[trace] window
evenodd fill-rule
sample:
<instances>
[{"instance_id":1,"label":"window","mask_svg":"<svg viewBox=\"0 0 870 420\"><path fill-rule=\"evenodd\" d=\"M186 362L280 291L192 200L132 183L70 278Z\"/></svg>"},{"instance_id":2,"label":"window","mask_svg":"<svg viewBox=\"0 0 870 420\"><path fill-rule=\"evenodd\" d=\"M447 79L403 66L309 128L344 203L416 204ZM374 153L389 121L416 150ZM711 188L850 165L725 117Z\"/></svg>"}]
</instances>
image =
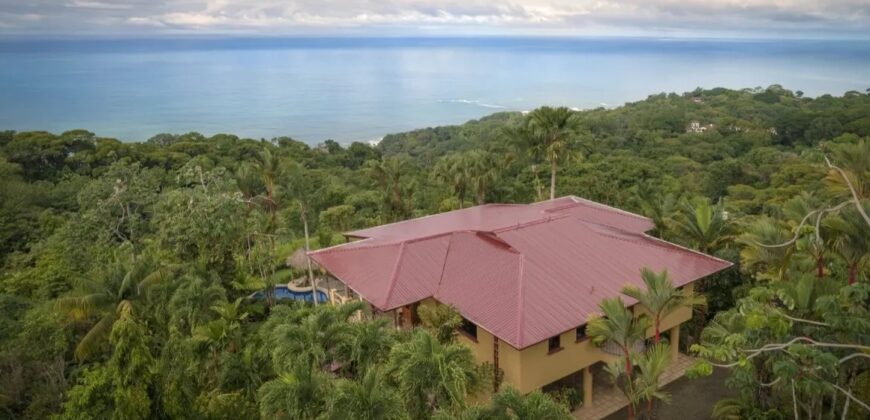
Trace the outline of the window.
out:
<instances>
[{"instance_id":1,"label":"window","mask_svg":"<svg viewBox=\"0 0 870 420\"><path fill-rule=\"evenodd\" d=\"M586 331L587 325L582 325L576 329L576 341L581 341L586 339L587 338Z\"/></svg>"},{"instance_id":2,"label":"window","mask_svg":"<svg viewBox=\"0 0 870 420\"><path fill-rule=\"evenodd\" d=\"M551 337L548 341L548 349L549 353L552 353L562 349L560 341L560 336L556 335L558 336Z\"/></svg>"},{"instance_id":3,"label":"window","mask_svg":"<svg viewBox=\"0 0 870 420\"><path fill-rule=\"evenodd\" d=\"M460 327L461 331L463 332L471 338L477 341L477 327L474 323L463 317L462 319L462 323Z\"/></svg>"}]
</instances>

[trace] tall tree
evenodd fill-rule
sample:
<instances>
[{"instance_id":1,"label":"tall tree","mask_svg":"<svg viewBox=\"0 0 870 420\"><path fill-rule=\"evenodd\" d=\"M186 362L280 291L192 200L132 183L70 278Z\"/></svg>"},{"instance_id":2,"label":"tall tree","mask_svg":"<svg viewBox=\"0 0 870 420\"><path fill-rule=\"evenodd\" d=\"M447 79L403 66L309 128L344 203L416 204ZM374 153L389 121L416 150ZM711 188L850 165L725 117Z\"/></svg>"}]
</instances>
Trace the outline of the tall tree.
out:
<instances>
[{"instance_id":1,"label":"tall tree","mask_svg":"<svg viewBox=\"0 0 870 420\"><path fill-rule=\"evenodd\" d=\"M544 106L533 111L528 115L526 122L527 128L524 132L528 137L524 140L528 142L529 152L546 160L550 166L550 199L554 199L556 195L556 176L559 163L568 160L571 156L572 143L576 134L578 123L575 113L565 107L552 108Z\"/></svg>"},{"instance_id":2,"label":"tall tree","mask_svg":"<svg viewBox=\"0 0 870 420\"><path fill-rule=\"evenodd\" d=\"M539 390L534 391L525 396L513 387L506 387L493 396L490 410L493 418L517 420L527 419L548 420L564 420L572 418L571 414L565 406L557 402Z\"/></svg>"},{"instance_id":3,"label":"tall tree","mask_svg":"<svg viewBox=\"0 0 870 420\"><path fill-rule=\"evenodd\" d=\"M640 273L647 290L642 290L635 286L627 286L622 289L622 293L636 300L641 304L651 313L655 334L655 344L660 343L660 327L662 319L681 308L706 305L706 298L691 292L675 288L666 270L657 273L647 268L643 268ZM671 343L673 347L679 343Z\"/></svg>"},{"instance_id":4,"label":"tall tree","mask_svg":"<svg viewBox=\"0 0 870 420\"><path fill-rule=\"evenodd\" d=\"M388 367L388 373L398 385L399 391L403 397L410 413L417 418L430 416L438 407L463 407L469 394L480 386L483 382L478 371L470 348L458 343L442 344L426 331L418 331L411 337L410 341L396 345L391 352Z\"/></svg>"},{"instance_id":5,"label":"tall tree","mask_svg":"<svg viewBox=\"0 0 870 420\"><path fill-rule=\"evenodd\" d=\"M460 208L464 208L465 199L471 183L468 170L471 163L466 155L459 153L455 153L441 158L437 161L433 169L433 175L442 182L451 188L459 203Z\"/></svg>"},{"instance_id":6,"label":"tall tree","mask_svg":"<svg viewBox=\"0 0 870 420\"><path fill-rule=\"evenodd\" d=\"M635 395L636 390L632 379L634 376L632 356L642 341L650 324L649 318L645 315L636 317L625 306L624 302L620 297L605 299L598 305L603 315L589 321L587 325L587 333L596 345L614 345L622 354L623 360L618 364L622 366L613 372L624 372L628 379L625 385L626 396ZM636 401L634 405L629 405L629 419L634 418Z\"/></svg>"},{"instance_id":7,"label":"tall tree","mask_svg":"<svg viewBox=\"0 0 870 420\"><path fill-rule=\"evenodd\" d=\"M698 251L705 253L709 253L715 250L728 238L729 228L723 203L721 201L714 206L708 198L697 198L697 199L681 203L679 215L673 220L673 230L677 238Z\"/></svg>"},{"instance_id":8,"label":"tall tree","mask_svg":"<svg viewBox=\"0 0 870 420\"><path fill-rule=\"evenodd\" d=\"M321 417L326 408L327 397L330 393L332 386L328 376L315 367L302 363L293 365L290 369L279 374L278 378L264 383L257 394L262 418L313 420Z\"/></svg>"},{"instance_id":9,"label":"tall tree","mask_svg":"<svg viewBox=\"0 0 870 420\"><path fill-rule=\"evenodd\" d=\"M384 208L391 222L406 219L412 215L412 207L411 203L414 187L413 182L409 181L411 168L411 164L407 159L400 157L389 157L378 161L374 160L366 161L366 171L379 185L383 194Z\"/></svg>"},{"instance_id":10,"label":"tall tree","mask_svg":"<svg viewBox=\"0 0 870 420\"><path fill-rule=\"evenodd\" d=\"M336 386L328 405L327 418L337 420L355 419L366 420L398 420L407 419L408 415L404 407L403 402L399 394L387 381L383 374L378 369L373 369L366 372L358 381L348 380L340 380Z\"/></svg>"},{"instance_id":11,"label":"tall tree","mask_svg":"<svg viewBox=\"0 0 870 420\"><path fill-rule=\"evenodd\" d=\"M80 322L96 321L78 343L74 354L79 361L84 360L98 353L103 346L123 308L133 311L133 302L141 298L147 288L170 277L177 267L166 267L154 270L148 261L140 259L136 262L118 262L109 268L105 276L100 279L80 279L78 287L69 295L58 298L55 302L56 309L68 314L73 321Z\"/></svg>"},{"instance_id":12,"label":"tall tree","mask_svg":"<svg viewBox=\"0 0 870 420\"><path fill-rule=\"evenodd\" d=\"M854 284L870 256L870 226L865 221L860 213L852 206L842 209L839 214L826 219L824 223L833 233L833 250L846 262L849 284ZM863 207L870 210L870 205L865 202Z\"/></svg>"},{"instance_id":13,"label":"tall tree","mask_svg":"<svg viewBox=\"0 0 870 420\"><path fill-rule=\"evenodd\" d=\"M509 154L501 158L492 153L483 150L475 149L465 153L468 164L467 171L468 177L476 197L476 204L480 205L485 204L487 192L498 179L502 168L512 161L512 155Z\"/></svg>"}]
</instances>

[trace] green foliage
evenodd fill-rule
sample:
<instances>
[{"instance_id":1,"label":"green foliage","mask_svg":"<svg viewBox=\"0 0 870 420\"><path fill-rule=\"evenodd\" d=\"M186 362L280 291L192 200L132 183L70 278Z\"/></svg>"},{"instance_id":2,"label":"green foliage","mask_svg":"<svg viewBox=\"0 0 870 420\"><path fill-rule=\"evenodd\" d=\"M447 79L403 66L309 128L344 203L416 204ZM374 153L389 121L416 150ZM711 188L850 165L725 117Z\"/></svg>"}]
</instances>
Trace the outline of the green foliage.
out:
<instances>
[{"instance_id":1,"label":"green foliage","mask_svg":"<svg viewBox=\"0 0 870 420\"><path fill-rule=\"evenodd\" d=\"M449 343L454 341L457 329L462 325L462 317L456 309L450 305L423 305L418 308L418 313L422 326L425 328L443 344Z\"/></svg>"},{"instance_id":2,"label":"green foliage","mask_svg":"<svg viewBox=\"0 0 870 420\"><path fill-rule=\"evenodd\" d=\"M0 131L0 415L15 418L315 418L324 417L447 418L565 418L566 411L548 396L504 390L487 406L468 406L467 396L491 385L492 366L475 366L473 356L452 340L456 315L421 311L424 331L395 331L388 320L375 319L358 305L336 308L246 298L250 294L301 275L287 264L287 257L308 242L317 247L341 243L343 232L482 203L524 203L547 197L546 186L558 176L558 194L573 194L650 216L656 227L650 234L733 261L738 268L709 277L698 291L707 294L710 314L697 314L698 325L688 340L704 359L695 372L708 375L715 364L734 364L729 379L739 398L716 406L718 412L750 418L792 411L791 380L805 417L818 417L823 407L839 418L844 400L832 383L864 396L863 356L836 363L851 353L798 340L783 350L749 358L746 350L800 338L867 347L867 229L854 205L801 221L805 214L851 199L850 183L866 209L870 184L867 112L870 96L855 91L841 97L803 98L777 85L764 89L701 89L685 94L661 94L617 108L576 111L554 108L496 114L464 124L389 135L376 147L360 143L344 146L330 140L314 148L285 136L266 141L226 135L160 134L143 143L124 143L81 130L60 133ZM611 302L604 317L591 322L589 331L630 348L645 325L632 324L619 302ZM667 309L675 301L657 293L646 304ZM714 125L704 133L685 132L692 120ZM826 166L826 156L846 174ZM852 403L849 415L864 414Z\"/></svg>"},{"instance_id":3,"label":"green foliage","mask_svg":"<svg viewBox=\"0 0 870 420\"><path fill-rule=\"evenodd\" d=\"M480 388L484 383L476 368L474 358L469 347L456 343L441 344L432 336L424 332L418 332L411 337L410 341L394 346L391 352L387 372L396 383L397 387L405 402L408 412L415 418L424 418L430 415L439 407L463 407L466 403L466 396Z\"/></svg>"}]
</instances>

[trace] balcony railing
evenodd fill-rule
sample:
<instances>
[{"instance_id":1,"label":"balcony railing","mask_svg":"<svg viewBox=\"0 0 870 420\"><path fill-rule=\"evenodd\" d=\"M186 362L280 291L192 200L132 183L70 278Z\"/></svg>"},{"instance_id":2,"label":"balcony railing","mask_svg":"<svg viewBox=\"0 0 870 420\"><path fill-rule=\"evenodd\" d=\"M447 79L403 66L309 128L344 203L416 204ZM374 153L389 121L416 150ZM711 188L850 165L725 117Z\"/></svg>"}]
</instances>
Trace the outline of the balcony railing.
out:
<instances>
[{"instance_id":1,"label":"balcony railing","mask_svg":"<svg viewBox=\"0 0 870 420\"><path fill-rule=\"evenodd\" d=\"M601 350L606 353L619 356L624 355L619 345L612 341L613 340L609 340L602 345ZM634 343L632 350L634 352L642 352L646 350L646 346L643 340L639 340Z\"/></svg>"}]
</instances>

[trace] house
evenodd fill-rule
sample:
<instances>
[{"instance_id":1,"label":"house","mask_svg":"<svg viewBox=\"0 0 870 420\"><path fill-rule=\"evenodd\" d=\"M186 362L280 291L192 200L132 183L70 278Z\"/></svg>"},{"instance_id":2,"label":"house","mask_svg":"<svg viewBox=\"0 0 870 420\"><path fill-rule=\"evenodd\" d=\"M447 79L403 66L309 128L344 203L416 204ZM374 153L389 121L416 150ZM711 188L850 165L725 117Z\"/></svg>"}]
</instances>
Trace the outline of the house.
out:
<instances>
[{"instance_id":1,"label":"house","mask_svg":"<svg viewBox=\"0 0 870 420\"><path fill-rule=\"evenodd\" d=\"M712 123L708 124L703 124L696 120L692 120L686 130L687 133L703 133L709 130L711 130L716 126Z\"/></svg>"},{"instance_id":2,"label":"house","mask_svg":"<svg viewBox=\"0 0 870 420\"><path fill-rule=\"evenodd\" d=\"M694 281L729 267L731 263L646 235L654 226L648 218L572 196L530 204L488 204L346 233L351 242L309 253L313 259L375 308L391 316L398 327L412 325L419 305L452 304L464 318L459 340L471 347L479 363L489 363L503 372L503 381L526 393L568 377L582 377L585 401L589 405L592 393L591 368L616 357L607 345L599 348L586 339L586 322L598 313L598 304L605 298L618 296L625 284L643 285L639 269L668 270L675 285L691 291ZM673 341L679 340L679 325L691 319L691 309L684 308L668 316L661 325ZM637 315L644 310L627 301Z\"/></svg>"}]
</instances>

